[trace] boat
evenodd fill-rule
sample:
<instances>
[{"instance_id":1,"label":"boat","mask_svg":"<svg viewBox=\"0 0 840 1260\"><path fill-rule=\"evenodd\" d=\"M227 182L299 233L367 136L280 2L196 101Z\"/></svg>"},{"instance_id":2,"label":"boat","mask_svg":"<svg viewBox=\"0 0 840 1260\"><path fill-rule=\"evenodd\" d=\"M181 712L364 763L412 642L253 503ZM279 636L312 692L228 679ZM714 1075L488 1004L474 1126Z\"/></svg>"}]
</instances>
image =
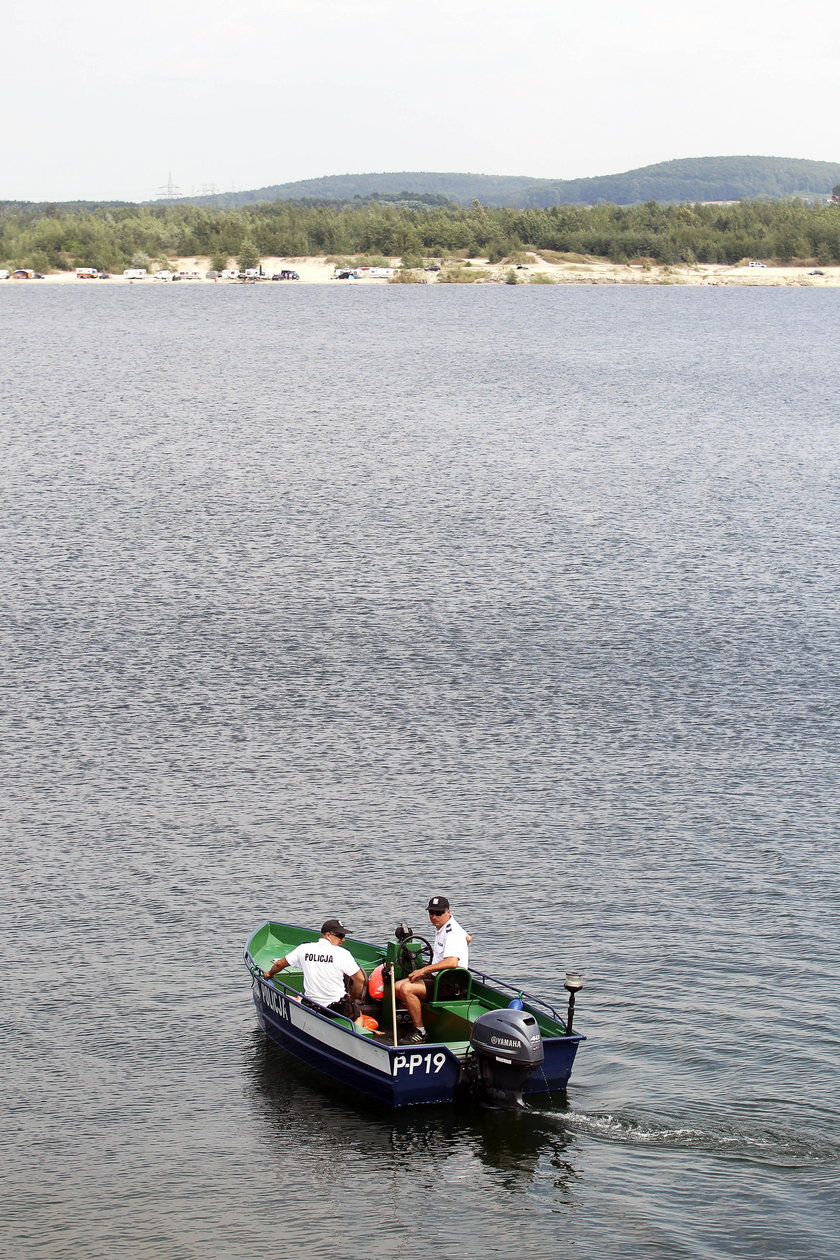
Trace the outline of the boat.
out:
<instances>
[{"instance_id":1,"label":"boat","mask_svg":"<svg viewBox=\"0 0 840 1260\"><path fill-rule=\"evenodd\" d=\"M368 978L361 1004L364 1026L303 996L303 972L287 967L268 980L264 975L274 960L284 957L298 945L319 939L318 933L306 928L267 920L252 933L244 948L244 960L252 978L252 994L259 1024L266 1035L299 1059L337 1081L392 1107L450 1103L462 1094L493 1107L525 1108L525 1098L566 1089L578 1047L587 1038L573 1029L574 1001L583 981L577 972L567 972L564 986L570 995L565 1017L548 1002L470 968L453 967L438 972L423 1010L427 1039L424 1043L405 1044L413 1029L408 1013L395 1001L394 982L431 961L432 945L402 923L384 947L349 938L344 943Z\"/></svg>"}]
</instances>

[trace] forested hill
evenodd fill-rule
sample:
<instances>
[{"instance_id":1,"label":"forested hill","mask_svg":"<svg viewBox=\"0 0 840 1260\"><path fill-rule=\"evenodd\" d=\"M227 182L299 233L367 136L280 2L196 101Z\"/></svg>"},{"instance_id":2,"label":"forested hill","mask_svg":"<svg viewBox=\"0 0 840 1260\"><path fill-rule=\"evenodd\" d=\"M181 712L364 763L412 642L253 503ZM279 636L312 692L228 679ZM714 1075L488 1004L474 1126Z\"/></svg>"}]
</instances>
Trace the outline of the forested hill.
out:
<instances>
[{"instance_id":1,"label":"forested hill","mask_svg":"<svg viewBox=\"0 0 840 1260\"><path fill-rule=\"evenodd\" d=\"M572 180L547 180L525 177L429 172L398 172L329 176L222 195L184 199L196 203L234 208L262 201L290 200L339 201L380 197L392 200L468 203L476 200L486 205L525 208L572 204L609 203L627 205L651 200L661 202L697 202L734 201L766 197L776 199L800 195L807 198L827 196L840 181L840 163L775 157L735 156L677 159L619 174Z\"/></svg>"}]
</instances>

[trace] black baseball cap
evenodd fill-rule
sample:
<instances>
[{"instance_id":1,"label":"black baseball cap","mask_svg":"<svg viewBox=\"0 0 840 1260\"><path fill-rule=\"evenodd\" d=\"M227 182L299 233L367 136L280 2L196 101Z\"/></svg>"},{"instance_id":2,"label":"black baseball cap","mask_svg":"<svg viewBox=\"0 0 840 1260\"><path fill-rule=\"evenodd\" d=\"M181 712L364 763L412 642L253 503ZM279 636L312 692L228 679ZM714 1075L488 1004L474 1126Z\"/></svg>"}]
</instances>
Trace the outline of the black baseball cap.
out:
<instances>
[{"instance_id":1,"label":"black baseball cap","mask_svg":"<svg viewBox=\"0 0 840 1260\"><path fill-rule=\"evenodd\" d=\"M342 937L346 937L346 928L338 918L333 918L325 921L322 926L321 931L322 935L328 934L336 935Z\"/></svg>"},{"instance_id":2,"label":"black baseball cap","mask_svg":"<svg viewBox=\"0 0 840 1260\"><path fill-rule=\"evenodd\" d=\"M428 904L427 909L428 912L442 913L450 908L450 903L446 897L438 896L431 899Z\"/></svg>"}]
</instances>

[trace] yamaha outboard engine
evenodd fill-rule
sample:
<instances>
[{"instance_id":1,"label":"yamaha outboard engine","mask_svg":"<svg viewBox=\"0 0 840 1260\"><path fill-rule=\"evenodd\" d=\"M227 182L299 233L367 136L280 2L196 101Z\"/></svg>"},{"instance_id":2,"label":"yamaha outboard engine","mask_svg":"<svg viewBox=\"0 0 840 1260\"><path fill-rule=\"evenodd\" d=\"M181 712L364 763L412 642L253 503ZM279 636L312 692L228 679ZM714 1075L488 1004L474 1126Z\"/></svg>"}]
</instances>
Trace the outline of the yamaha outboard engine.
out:
<instances>
[{"instance_id":1,"label":"yamaha outboard engine","mask_svg":"<svg viewBox=\"0 0 840 1260\"><path fill-rule=\"evenodd\" d=\"M471 1066L472 1084L479 1099L495 1107L522 1108L526 1106L522 1097L522 1091L534 1070L545 1061L541 1035L535 1017L524 1010L506 1008L489 1012L476 1019L470 1041L473 1054Z\"/></svg>"}]
</instances>

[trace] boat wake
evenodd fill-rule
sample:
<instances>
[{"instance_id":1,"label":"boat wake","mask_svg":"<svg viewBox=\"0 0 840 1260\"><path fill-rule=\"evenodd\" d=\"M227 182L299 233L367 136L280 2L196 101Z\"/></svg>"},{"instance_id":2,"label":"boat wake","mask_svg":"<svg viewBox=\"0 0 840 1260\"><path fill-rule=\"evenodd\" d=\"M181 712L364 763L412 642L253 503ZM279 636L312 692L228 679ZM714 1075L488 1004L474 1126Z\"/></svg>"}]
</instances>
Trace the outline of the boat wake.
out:
<instances>
[{"instance_id":1,"label":"boat wake","mask_svg":"<svg viewBox=\"0 0 840 1260\"><path fill-rule=\"evenodd\" d=\"M745 1129L722 1123L718 1125L698 1125L609 1113L583 1113L571 1112L556 1113L556 1117L567 1129L601 1140L625 1145L656 1146L697 1151L738 1161L755 1161L763 1164L784 1167L821 1166L840 1162L840 1143L821 1136L804 1136L782 1127Z\"/></svg>"}]
</instances>

